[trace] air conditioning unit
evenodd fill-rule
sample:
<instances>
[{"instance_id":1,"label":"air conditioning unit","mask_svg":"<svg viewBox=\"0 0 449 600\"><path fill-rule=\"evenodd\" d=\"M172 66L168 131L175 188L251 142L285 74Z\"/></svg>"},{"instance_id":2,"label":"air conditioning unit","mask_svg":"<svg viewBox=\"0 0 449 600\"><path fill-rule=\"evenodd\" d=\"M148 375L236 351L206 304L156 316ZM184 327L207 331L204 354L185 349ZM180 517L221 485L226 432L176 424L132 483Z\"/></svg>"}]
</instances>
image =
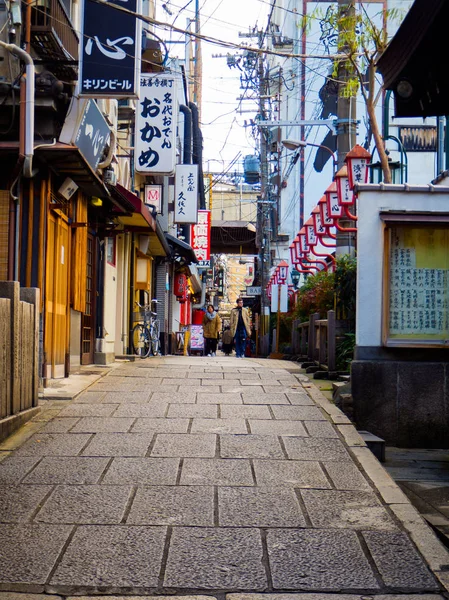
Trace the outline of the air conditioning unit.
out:
<instances>
[{"instance_id":1,"label":"air conditioning unit","mask_svg":"<svg viewBox=\"0 0 449 600\"><path fill-rule=\"evenodd\" d=\"M113 169L105 169L103 173L103 178L104 182L113 186L117 186L117 177Z\"/></svg>"}]
</instances>

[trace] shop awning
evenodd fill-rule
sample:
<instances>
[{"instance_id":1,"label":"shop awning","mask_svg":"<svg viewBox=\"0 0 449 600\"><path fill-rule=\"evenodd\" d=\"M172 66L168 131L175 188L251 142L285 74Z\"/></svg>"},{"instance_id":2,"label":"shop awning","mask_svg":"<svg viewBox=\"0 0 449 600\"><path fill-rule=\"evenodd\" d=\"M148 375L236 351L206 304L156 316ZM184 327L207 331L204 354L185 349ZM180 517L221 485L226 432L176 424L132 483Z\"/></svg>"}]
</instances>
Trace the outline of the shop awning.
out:
<instances>
[{"instance_id":1,"label":"shop awning","mask_svg":"<svg viewBox=\"0 0 449 600\"><path fill-rule=\"evenodd\" d=\"M172 248L172 255L174 258L177 256L184 258L189 263L197 263L199 262L192 247L188 244L166 232L165 236L168 243Z\"/></svg>"},{"instance_id":2,"label":"shop awning","mask_svg":"<svg viewBox=\"0 0 449 600\"><path fill-rule=\"evenodd\" d=\"M117 219L124 225L126 229L140 228L151 229L154 233L156 230L156 220L152 215L149 209L142 201L140 197L128 190L123 186L118 183L114 186L109 185L108 188L113 198L117 198L120 202L127 206L127 210L126 214L120 214L120 210L116 210L117 214Z\"/></svg>"}]
</instances>

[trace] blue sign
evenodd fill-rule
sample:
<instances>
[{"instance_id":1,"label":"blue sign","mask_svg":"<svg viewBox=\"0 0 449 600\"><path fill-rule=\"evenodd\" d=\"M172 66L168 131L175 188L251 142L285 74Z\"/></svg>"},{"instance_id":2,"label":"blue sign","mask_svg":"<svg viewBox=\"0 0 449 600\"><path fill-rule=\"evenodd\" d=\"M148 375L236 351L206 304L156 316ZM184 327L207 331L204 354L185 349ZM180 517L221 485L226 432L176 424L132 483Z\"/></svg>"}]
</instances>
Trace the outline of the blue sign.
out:
<instances>
[{"instance_id":1,"label":"blue sign","mask_svg":"<svg viewBox=\"0 0 449 600\"><path fill-rule=\"evenodd\" d=\"M140 9L140 0L109 0L105 2L96 2L92 0L84 0L83 6L79 69L80 95L97 98L105 97L118 98L136 97L137 76L141 50L140 33L140 22L135 15ZM115 9L114 5L126 8L129 13Z\"/></svg>"}]
</instances>

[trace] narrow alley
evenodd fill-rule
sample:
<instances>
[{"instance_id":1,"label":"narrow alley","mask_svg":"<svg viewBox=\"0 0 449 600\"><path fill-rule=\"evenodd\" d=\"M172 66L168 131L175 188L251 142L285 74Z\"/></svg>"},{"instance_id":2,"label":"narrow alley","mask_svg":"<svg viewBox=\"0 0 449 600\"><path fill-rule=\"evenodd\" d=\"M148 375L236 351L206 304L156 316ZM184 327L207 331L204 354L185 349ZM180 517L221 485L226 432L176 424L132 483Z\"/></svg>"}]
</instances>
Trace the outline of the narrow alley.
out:
<instances>
[{"instance_id":1,"label":"narrow alley","mask_svg":"<svg viewBox=\"0 0 449 600\"><path fill-rule=\"evenodd\" d=\"M269 592L332 592L356 599L362 595L413 594L402 598L442 599L449 566L449 555L363 443L348 419L299 373L298 365L284 361L228 358L167 357L119 364L72 401L46 402L43 411L23 429L0 445L0 598L13 598L12 592L61 595L101 594L217 594Z\"/></svg>"}]
</instances>

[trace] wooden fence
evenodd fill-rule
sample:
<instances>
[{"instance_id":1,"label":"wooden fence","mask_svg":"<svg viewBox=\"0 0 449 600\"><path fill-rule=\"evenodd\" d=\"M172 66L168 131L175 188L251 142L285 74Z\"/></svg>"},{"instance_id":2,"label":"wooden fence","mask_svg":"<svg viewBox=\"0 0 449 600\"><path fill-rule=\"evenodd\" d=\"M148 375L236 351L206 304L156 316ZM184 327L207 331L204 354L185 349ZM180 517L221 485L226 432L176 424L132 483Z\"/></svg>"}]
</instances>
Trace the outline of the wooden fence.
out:
<instances>
[{"instance_id":1,"label":"wooden fence","mask_svg":"<svg viewBox=\"0 0 449 600\"><path fill-rule=\"evenodd\" d=\"M293 354L299 354L305 357L310 361L316 362L320 366L325 367L330 371L336 371L336 327L335 312L332 310L327 312L327 319L323 320L319 318L319 314L315 313L309 317L309 321L300 323L298 320L293 321L292 336L292 346Z\"/></svg>"},{"instance_id":2,"label":"wooden fence","mask_svg":"<svg viewBox=\"0 0 449 600\"><path fill-rule=\"evenodd\" d=\"M38 412L39 360L39 290L35 288L20 288L19 282L0 282L0 338L2 342L0 346L0 441L6 437Z\"/></svg>"}]
</instances>

